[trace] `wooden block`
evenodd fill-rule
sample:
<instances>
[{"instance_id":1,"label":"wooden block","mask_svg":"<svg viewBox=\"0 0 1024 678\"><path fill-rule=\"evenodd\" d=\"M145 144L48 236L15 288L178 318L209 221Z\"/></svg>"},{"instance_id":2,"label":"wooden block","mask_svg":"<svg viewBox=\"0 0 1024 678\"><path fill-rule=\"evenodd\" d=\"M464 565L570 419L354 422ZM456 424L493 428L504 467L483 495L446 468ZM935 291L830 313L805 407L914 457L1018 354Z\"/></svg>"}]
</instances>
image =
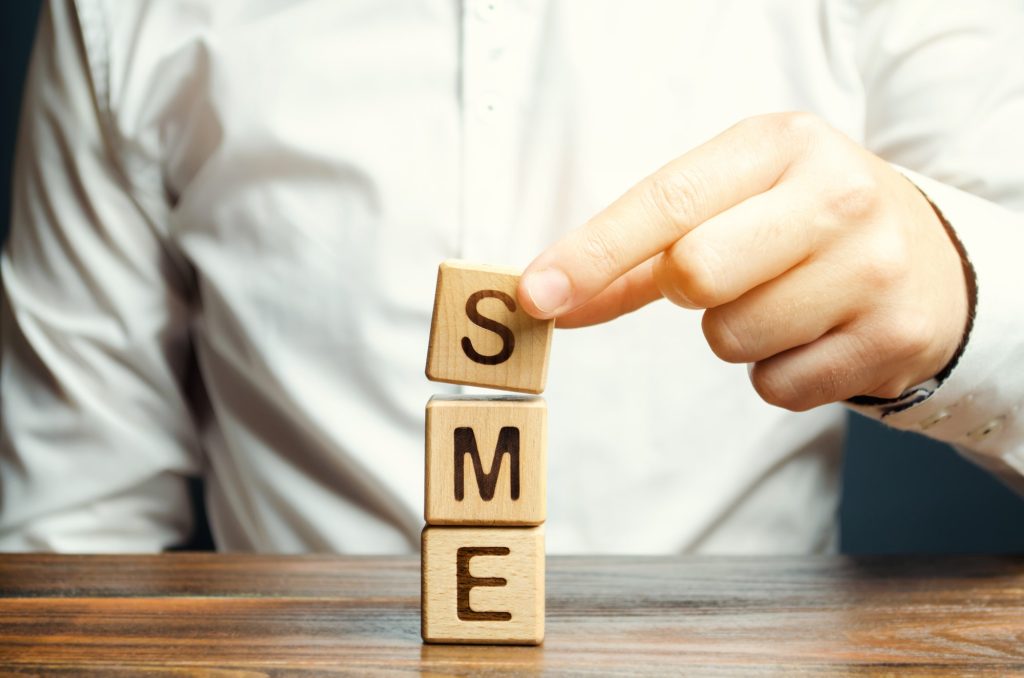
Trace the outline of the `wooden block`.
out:
<instances>
[{"instance_id":1,"label":"wooden block","mask_svg":"<svg viewBox=\"0 0 1024 678\"><path fill-rule=\"evenodd\" d=\"M433 396L426 406L426 425L425 520L430 525L539 525L546 519L546 465L547 409L545 401L539 396Z\"/></svg>"},{"instance_id":2,"label":"wooden block","mask_svg":"<svg viewBox=\"0 0 1024 678\"><path fill-rule=\"evenodd\" d=\"M522 310L516 299L519 272L513 269L448 261L439 266L426 369L427 378L436 381L482 386L538 394L544 390L554 320L535 320Z\"/></svg>"},{"instance_id":3,"label":"wooden block","mask_svg":"<svg viewBox=\"0 0 1024 678\"><path fill-rule=\"evenodd\" d=\"M427 527L422 534L421 627L423 641L435 643L500 644L540 645L544 636L544 579L545 567L543 526L526 528Z\"/></svg>"}]
</instances>

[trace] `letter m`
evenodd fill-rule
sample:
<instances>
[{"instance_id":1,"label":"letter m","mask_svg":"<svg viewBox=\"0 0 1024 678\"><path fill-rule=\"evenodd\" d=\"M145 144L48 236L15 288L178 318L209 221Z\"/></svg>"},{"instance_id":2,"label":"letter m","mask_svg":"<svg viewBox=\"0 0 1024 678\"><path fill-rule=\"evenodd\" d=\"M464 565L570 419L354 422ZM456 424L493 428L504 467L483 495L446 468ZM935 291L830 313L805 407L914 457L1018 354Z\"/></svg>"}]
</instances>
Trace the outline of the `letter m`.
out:
<instances>
[{"instance_id":1,"label":"letter m","mask_svg":"<svg viewBox=\"0 0 1024 678\"><path fill-rule=\"evenodd\" d=\"M511 500L518 500L520 492L519 467L520 430L516 427L505 426L501 428L490 470L485 473L473 429L469 427L457 427L454 432L454 483L455 499L461 502L464 498L464 458L466 454L470 455L481 498L485 501L491 501L494 496L503 457L507 454L510 460L510 472Z\"/></svg>"}]
</instances>

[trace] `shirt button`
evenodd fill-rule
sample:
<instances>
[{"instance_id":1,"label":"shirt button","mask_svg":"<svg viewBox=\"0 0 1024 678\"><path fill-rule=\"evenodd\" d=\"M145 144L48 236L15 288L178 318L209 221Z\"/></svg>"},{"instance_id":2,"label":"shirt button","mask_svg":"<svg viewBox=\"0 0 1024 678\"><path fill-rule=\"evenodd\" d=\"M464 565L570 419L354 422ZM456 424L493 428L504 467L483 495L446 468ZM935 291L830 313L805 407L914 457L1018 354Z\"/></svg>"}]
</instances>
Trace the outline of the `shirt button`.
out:
<instances>
[{"instance_id":1,"label":"shirt button","mask_svg":"<svg viewBox=\"0 0 1024 678\"><path fill-rule=\"evenodd\" d=\"M967 433L967 438L974 442L980 442L1002 429L1006 416L1000 416L991 420L985 424Z\"/></svg>"},{"instance_id":2,"label":"shirt button","mask_svg":"<svg viewBox=\"0 0 1024 678\"><path fill-rule=\"evenodd\" d=\"M480 0L475 5L475 15L481 22L488 23L494 21L500 12L501 4L499 0Z\"/></svg>"},{"instance_id":3,"label":"shirt button","mask_svg":"<svg viewBox=\"0 0 1024 678\"><path fill-rule=\"evenodd\" d=\"M500 112L501 108L499 97L495 94L491 93L486 93L481 95L480 99L476 107L477 118L484 122L489 122Z\"/></svg>"},{"instance_id":4,"label":"shirt button","mask_svg":"<svg viewBox=\"0 0 1024 678\"><path fill-rule=\"evenodd\" d=\"M947 409L941 409L930 416L919 422L919 428L922 430L927 430L937 424L950 418L951 414Z\"/></svg>"}]
</instances>

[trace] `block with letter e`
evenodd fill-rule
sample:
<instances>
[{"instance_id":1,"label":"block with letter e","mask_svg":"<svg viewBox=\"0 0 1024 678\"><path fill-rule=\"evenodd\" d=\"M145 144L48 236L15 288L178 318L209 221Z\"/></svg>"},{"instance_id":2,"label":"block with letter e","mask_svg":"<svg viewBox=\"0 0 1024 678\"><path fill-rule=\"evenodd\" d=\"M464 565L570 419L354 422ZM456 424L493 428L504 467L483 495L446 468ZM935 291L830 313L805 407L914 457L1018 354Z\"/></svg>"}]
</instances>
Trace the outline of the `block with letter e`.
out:
<instances>
[{"instance_id":1,"label":"block with letter e","mask_svg":"<svg viewBox=\"0 0 1024 678\"><path fill-rule=\"evenodd\" d=\"M554 320L536 320L522 310L515 297L520 274L513 269L446 260L439 267L425 374L430 380L489 387L536 394L544 390Z\"/></svg>"},{"instance_id":2,"label":"block with letter e","mask_svg":"<svg viewBox=\"0 0 1024 678\"><path fill-rule=\"evenodd\" d=\"M426 472L424 517L428 525L471 525L510 526L539 525L546 520L546 458L547 410L545 401L539 396L435 396L428 402L426 410Z\"/></svg>"},{"instance_id":3,"label":"block with letter e","mask_svg":"<svg viewBox=\"0 0 1024 678\"><path fill-rule=\"evenodd\" d=\"M542 643L544 635L544 542L543 526L518 528L428 527L422 532L422 635L425 642L448 643L519 644L534 645Z\"/></svg>"}]
</instances>

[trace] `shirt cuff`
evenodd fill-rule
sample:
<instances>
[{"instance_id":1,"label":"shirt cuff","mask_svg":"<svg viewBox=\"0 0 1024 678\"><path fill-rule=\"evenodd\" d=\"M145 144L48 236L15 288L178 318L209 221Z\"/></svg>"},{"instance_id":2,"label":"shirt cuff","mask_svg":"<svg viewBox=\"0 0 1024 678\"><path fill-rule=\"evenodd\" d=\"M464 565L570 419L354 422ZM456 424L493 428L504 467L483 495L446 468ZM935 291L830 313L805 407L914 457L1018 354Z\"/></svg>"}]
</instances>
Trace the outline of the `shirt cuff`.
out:
<instances>
[{"instance_id":1,"label":"shirt cuff","mask_svg":"<svg viewBox=\"0 0 1024 678\"><path fill-rule=\"evenodd\" d=\"M984 458L991 469L1006 469L1024 476L1024 418L1021 411L1024 400L1024 273L1024 216L909 170L897 168L922 191L951 226L975 272L976 292L973 326L958 361L941 383L932 383L909 398L900 398L900 405L847 403L850 408L895 428L920 432L969 451L972 458Z\"/></svg>"}]
</instances>

